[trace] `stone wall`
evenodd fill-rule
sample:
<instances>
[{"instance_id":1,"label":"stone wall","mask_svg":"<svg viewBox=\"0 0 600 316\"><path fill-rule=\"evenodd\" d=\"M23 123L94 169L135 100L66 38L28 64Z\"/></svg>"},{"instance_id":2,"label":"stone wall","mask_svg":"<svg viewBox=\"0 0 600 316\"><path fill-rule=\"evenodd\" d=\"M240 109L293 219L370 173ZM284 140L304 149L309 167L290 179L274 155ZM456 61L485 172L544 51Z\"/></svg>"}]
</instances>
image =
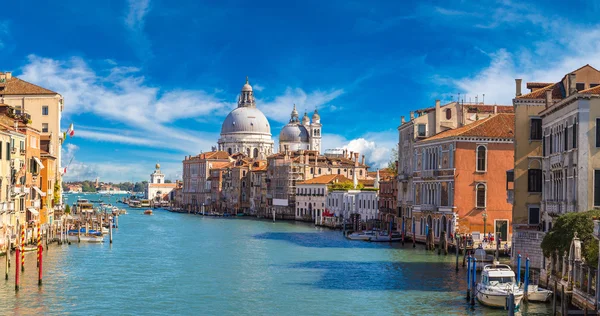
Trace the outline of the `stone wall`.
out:
<instances>
[{"instance_id":1,"label":"stone wall","mask_svg":"<svg viewBox=\"0 0 600 316\"><path fill-rule=\"evenodd\" d=\"M542 269L543 257L542 250L540 246L545 234L543 231L521 230L516 229L513 234L511 254L512 254L511 262L516 265L518 253L522 255L522 266L524 267L526 257L530 257L530 267L534 269Z\"/></svg>"}]
</instances>

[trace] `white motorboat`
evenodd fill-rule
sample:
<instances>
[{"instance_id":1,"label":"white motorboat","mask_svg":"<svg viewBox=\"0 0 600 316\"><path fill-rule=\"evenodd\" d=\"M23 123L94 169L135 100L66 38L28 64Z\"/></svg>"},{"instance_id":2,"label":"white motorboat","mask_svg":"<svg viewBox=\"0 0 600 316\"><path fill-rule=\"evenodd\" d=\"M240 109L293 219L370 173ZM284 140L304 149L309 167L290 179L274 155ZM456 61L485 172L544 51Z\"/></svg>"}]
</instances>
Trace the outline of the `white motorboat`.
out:
<instances>
[{"instance_id":1,"label":"white motorboat","mask_svg":"<svg viewBox=\"0 0 600 316\"><path fill-rule=\"evenodd\" d=\"M370 238L375 236L375 232L373 231L367 231L365 232L356 232L351 234L347 236L346 237L351 240L361 240L366 241L370 240Z\"/></svg>"},{"instance_id":2,"label":"white motorboat","mask_svg":"<svg viewBox=\"0 0 600 316\"><path fill-rule=\"evenodd\" d=\"M550 298L553 292L550 290L545 289L541 288L537 285L529 285L528 287L527 300L533 302L547 302Z\"/></svg>"},{"instance_id":3,"label":"white motorboat","mask_svg":"<svg viewBox=\"0 0 600 316\"><path fill-rule=\"evenodd\" d=\"M392 234L391 235L385 232L379 232L374 236L369 238L369 241L374 242L388 242L401 241L402 237L402 235L398 232L392 232Z\"/></svg>"},{"instance_id":4,"label":"white motorboat","mask_svg":"<svg viewBox=\"0 0 600 316\"><path fill-rule=\"evenodd\" d=\"M514 300L515 308L518 309L523 298L524 291L517 286L515 279L515 274L509 266L496 262L492 265L485 265L481 274L481 280L477 285L477 292L476 297L481 304L492 307L505 308L510 293L514 294Z\"/></svg>"},{"instance_id":5,"label":"white motorboat","mask_svg":"<svg viewBox=\"0 0 600 316\"><path fill-rule=\"evenodd\" d=\"M83 235L83 234L79 237L77 234L69 234L68 236L68 240L72 242L77 243L80 237L82 243L84 242L89 243L101 243L104 241L103 236L95 235Z\"/></svg>"}]
</instances>

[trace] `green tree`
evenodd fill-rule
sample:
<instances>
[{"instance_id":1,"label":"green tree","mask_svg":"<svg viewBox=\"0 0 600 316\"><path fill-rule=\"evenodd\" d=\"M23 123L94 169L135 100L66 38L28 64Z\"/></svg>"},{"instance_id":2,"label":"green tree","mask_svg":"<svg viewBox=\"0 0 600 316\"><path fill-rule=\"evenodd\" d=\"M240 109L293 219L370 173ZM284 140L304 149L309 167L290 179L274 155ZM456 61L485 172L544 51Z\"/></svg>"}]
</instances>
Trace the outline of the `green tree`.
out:
<instances>
[{"instance_id":1,"label":"green tree","mask_svg":"<svg viewBox=\"0 0 600 316\"><path fill-rule=\"evenodd\" d=\"M561 215L555 222L552 228L545 236L541 244L544 256L549 257L554 255L556 249L561 257L565 251L569 251L571 242L575 232L582 243L582 255L589 266L596 267L598 263L598 241L593 238L593 218L600 218L600 210L591 210L586 212L574 212Z\"/></svg>"},{"instance_id":2,"label":"green tree","mask_svg":"<svg viewBox=\"0 0 600 316\"><path fill-rule=\"evenodd\" d=\"M332 184L329 186L329 190L352 190L354 189L354 185L353 182L347 181L345 182L340 182ZM359 182L356 189L360 190L361 189L365 186Z\"/></svg>"},{"instance_id":3,"label":"green tree","mask_svg":"<svg viewBox=\"0 0 600 316\"><path fill-rule=\"evenodd\" d=\"M168 179L164 181L166 182L164 183L172 183L172 181Z\"/></svg>"},{"instance_id":4,"label":"green tree","mask_svg":"<svg viewBox=\"0 0 600 316\"><path fill-rule=\"evenodd\" d=\"M65 212L66 214L70 214L71 210L70 205L67 204L65 208Z\"/></svg>"},{"instance_id":5,"label":"green tree","mask_svg":"<svg viewBox=\"0 0 600 316\"><path fill-rule=\"evenodd\" d=\"M147 189L146 188L148 181L144 181L140 182L136 182L134 188L134 192L143 192Z\"/></svg>"}]
</instances>

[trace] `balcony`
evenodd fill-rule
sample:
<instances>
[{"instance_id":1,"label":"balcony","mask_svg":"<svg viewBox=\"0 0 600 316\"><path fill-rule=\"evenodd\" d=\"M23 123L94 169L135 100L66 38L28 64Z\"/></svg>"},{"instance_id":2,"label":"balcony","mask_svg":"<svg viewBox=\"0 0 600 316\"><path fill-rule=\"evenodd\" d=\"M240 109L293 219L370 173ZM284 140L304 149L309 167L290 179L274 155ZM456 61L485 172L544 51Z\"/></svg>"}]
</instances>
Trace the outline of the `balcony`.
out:
<instances>
[{"instance_id":1,"label":"balcony","mask_svg":"<svg viewBox=\"0 0 600 316\"><path fill-rule=\"evenodd\" d=\"M421 173L421 178L424 179L433 179L434 177L434 171L436 170L423 170Z\"/></svg>"},{"instance_id":2,"label":"balcony","mask_svg":"<svg viewBox=\"0 0 600 316\"><path fill-rule=\"evenodd\" d=\"M403 173L399 173L398 176L398 181L404 181L408 180L408 175Z\"/></svg>"},{"instance_id":3,"label":"balcony","mask_svg":"<svg viewBox=\"0 0 600 316\"><path fill-rule=\"evenodd\" d=\"M566 213L566 207L565 203L561 201L556 201L548 200L546 201L545 202L545 211L551 216L558 216L563 214Z\"/></svg>"},{"instance_id":4,"label":"balcony","mask_svg":"<svg viewBox=\"0 0 600 316\"><path fill-rule=\"evenodd\" d=\"M420 211L435 211L437 209L436 205L426 204L422 204L420 209L422 210Z\"/></svg>"},{"instance_id":5,"label":"balcony","mask_svg":"<svg viewBox=\"0 0 600 316\"><path fill-rule=\"evenodd\" d=\"M551 168L562 167L563 157L564 156L560 153L558 153L551 155L549 158L549 160Z\"/></svg>"}]
</instances>

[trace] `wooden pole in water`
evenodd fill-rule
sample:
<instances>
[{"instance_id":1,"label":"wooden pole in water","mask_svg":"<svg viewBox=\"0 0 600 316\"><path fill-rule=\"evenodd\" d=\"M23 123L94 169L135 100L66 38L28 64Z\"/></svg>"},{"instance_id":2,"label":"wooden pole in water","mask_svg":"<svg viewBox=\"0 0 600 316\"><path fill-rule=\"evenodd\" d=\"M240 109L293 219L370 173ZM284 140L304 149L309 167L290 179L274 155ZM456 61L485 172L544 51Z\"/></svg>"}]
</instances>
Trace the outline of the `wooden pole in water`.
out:
<instances>
[{"instance_id":1,"label":"wooden pole in water","mask_svg":"<svg viewBox=\"0 0 600 316\"><path fill-rule=\"evenodd\" d=\"M21 244L17 243L16 250L16 254L15 258L16 262L15 275L15 291L18 291L19 289L20 275L20 271L19 267L20 263L20 245Z\"/></svg>"},{"instance_id":2,"label":"wooden pole in water","mask_svg":"<svg viewBox=\"0 0 600 316\"><path fill-rule=\"evenodd\" d=\"M464 251L463 254L463 267L465 267L465 259L467 256L467 245L466 238L463 246Z\"/></svg>"},{"instance_id":3,"label":"wooden pole in water","mask_svg":"<svg viewBox=\"0 0 600 316\"><path fill-rule=\"evenodd\" d=\"M5 262L5 270L6 268L5 276L5 280L8 280L9 274L9 266L10 248L10 235L7 235L6 240L6 252L5 257L6 255Z\"/></svg>"},{"instance_id":4,"label":"wooden pole in water","mask_svg":"<svg viewBox=\"0 0 600 316\"><path fill-rule=\"evenodd\" d=\"M472 258L473 262L472 269L472 274L471 283L472 281L471 290L471 305L474 305L475 303L476 289L476 270L477 260L476 258Z\"/></svg>"},{"instance_id":5,"label":"wooden pole in water","mask_svg":"<svg viewBox=\"0 0 600 316\"><path fill-rule=\"evenodd\" d=\"M78 227L78 243L82 242L81 241L81 224L79 224Z\"/></svg>"},{"instance_id":6,"label":"wooden pole in water","mask_svg":"<svg viewBox=\"0 0 600 316\"><path fill-rule=\"evenodd\" d=\"M565 294L564 285L561 285L561 315L567 315L568 307L568 303L567 305Z\"/></svg>"},{"instance_id":7,"label":"wooden pole in water","mask_svg":"<svg viewBox=\"0 0 600 316\"><path fill-rule=\"evenodd\" d=\"M25 269L24 262L25 261L24 254L25 235L25 225L23 225L21 231L21 243L20 248L21 246L21 270L23 273ZM17 268L18 270L18 267Z\"/></svg>"},{"instance_id":8,"label":"wooden pole in water","mask_svg":"<svg viewBox=\"0 0 600 316\"><path fill-rule=\"evenodd\" d=\"M115 226L118 230L119 226L118 221L119 215L116 215L116 224Z\"/></svg>"},{"instance_id":9,"label":"wooden pole in water","mask_svg":"<svg viewBox=\"0 0 600 316\"><path fill-rule=\"evenodd\" d=\"M416 233L414 229L413 230L413 248L416 248Z\"/></svg>"},{"instance_id":10,"label":"wooden pole in water","mask_svg":"<svg viewBox=\"0 0 600 316\"><path fill-rule=\"evenodd\" d=\"M524 280L524 301L527 302L528 300L528 292L529 278L529 274L530 260L528 256L526 259L525 267Z\"/></svg>"},{"instance_id":11,"label":"wooden pole in water","mask_svg":"<svg viewBox=\"0 0 600 316\"><path fill-rule=\"evenodd\" d=\"M43 258L43 246L40 244L38 247L39 263L38 268L38 286L41 286L42 284Z\"/></svg>"},{"instance_id":12,"label":"wooden pole in water","mask_svg":"<svg viewBox=\"0 0 600 316\"><path fill-rule=\"evenodd\" d=\"M470 280L471 274L471 258L470 255L467 259L467 294L466 296L468 301L470 298L470 292L471 284Z\"/></svg>"},{"instance_id":13,"label":"wooden pole in water","mask_svg":"<svg viewBox=\"0 0 600 316\"><path fill-rule=\"evenodd\" d=\"M112 244L113 240L113 231L112 224L109 224L109 236L110 244Z\"/></svg>"},{"instance_id":14,"label":"wooden pole in water","mask_svg":"<svg viewBox=\"0 0 600 316\"><path fill-rule=\"evenodd\" d=\"M41 238L40 225L39 221L36 226L37 226L37 248L39 248L41 244ZM39 253L38 251L37 257L37 261L36 266L39 267Z\"/></svg>"},{"instance_id":15,"label":"wooden pole in water","mask_svg":"<svg viewBox=\"0 0 600 316\"><path fill-rule=\"evenodd\" d=\"M520 286L521 280L521 254L519 254L517 258L517 286Z\"/></svg>"},{"instance_id":16,"label":"wooden pole in water","mask_svg":"<svg viewBox=\"0 0 600 316\"><path fill-rule=\"evenodd\" d=\"M456 260L456 270L458 273L459 269L459 250L458 239L455 235L455 244Z\"/></svg>"},{"instance_id":17,"label":"wooden pole in water","mask_svg":"<svg viewBox=\"0 0 600 316\"><path fill-rule=\"evenodd\" d=\"M508 315L510 316L514 316L515 314L515 305L514 301L515 299L514 294L512 291L509 295L508 302Z\"/></svg>"},{"instance_id":18,"label":"wooden pole in water","mask_svg":"<svg viewBox=\"0 0 600 316\"><path fill-rule=\"evenodd\" d=\"M553 315L556 315L557 301L557 282L555 278L554 282L553 295Z\"/></svg>"}]
</instances>

